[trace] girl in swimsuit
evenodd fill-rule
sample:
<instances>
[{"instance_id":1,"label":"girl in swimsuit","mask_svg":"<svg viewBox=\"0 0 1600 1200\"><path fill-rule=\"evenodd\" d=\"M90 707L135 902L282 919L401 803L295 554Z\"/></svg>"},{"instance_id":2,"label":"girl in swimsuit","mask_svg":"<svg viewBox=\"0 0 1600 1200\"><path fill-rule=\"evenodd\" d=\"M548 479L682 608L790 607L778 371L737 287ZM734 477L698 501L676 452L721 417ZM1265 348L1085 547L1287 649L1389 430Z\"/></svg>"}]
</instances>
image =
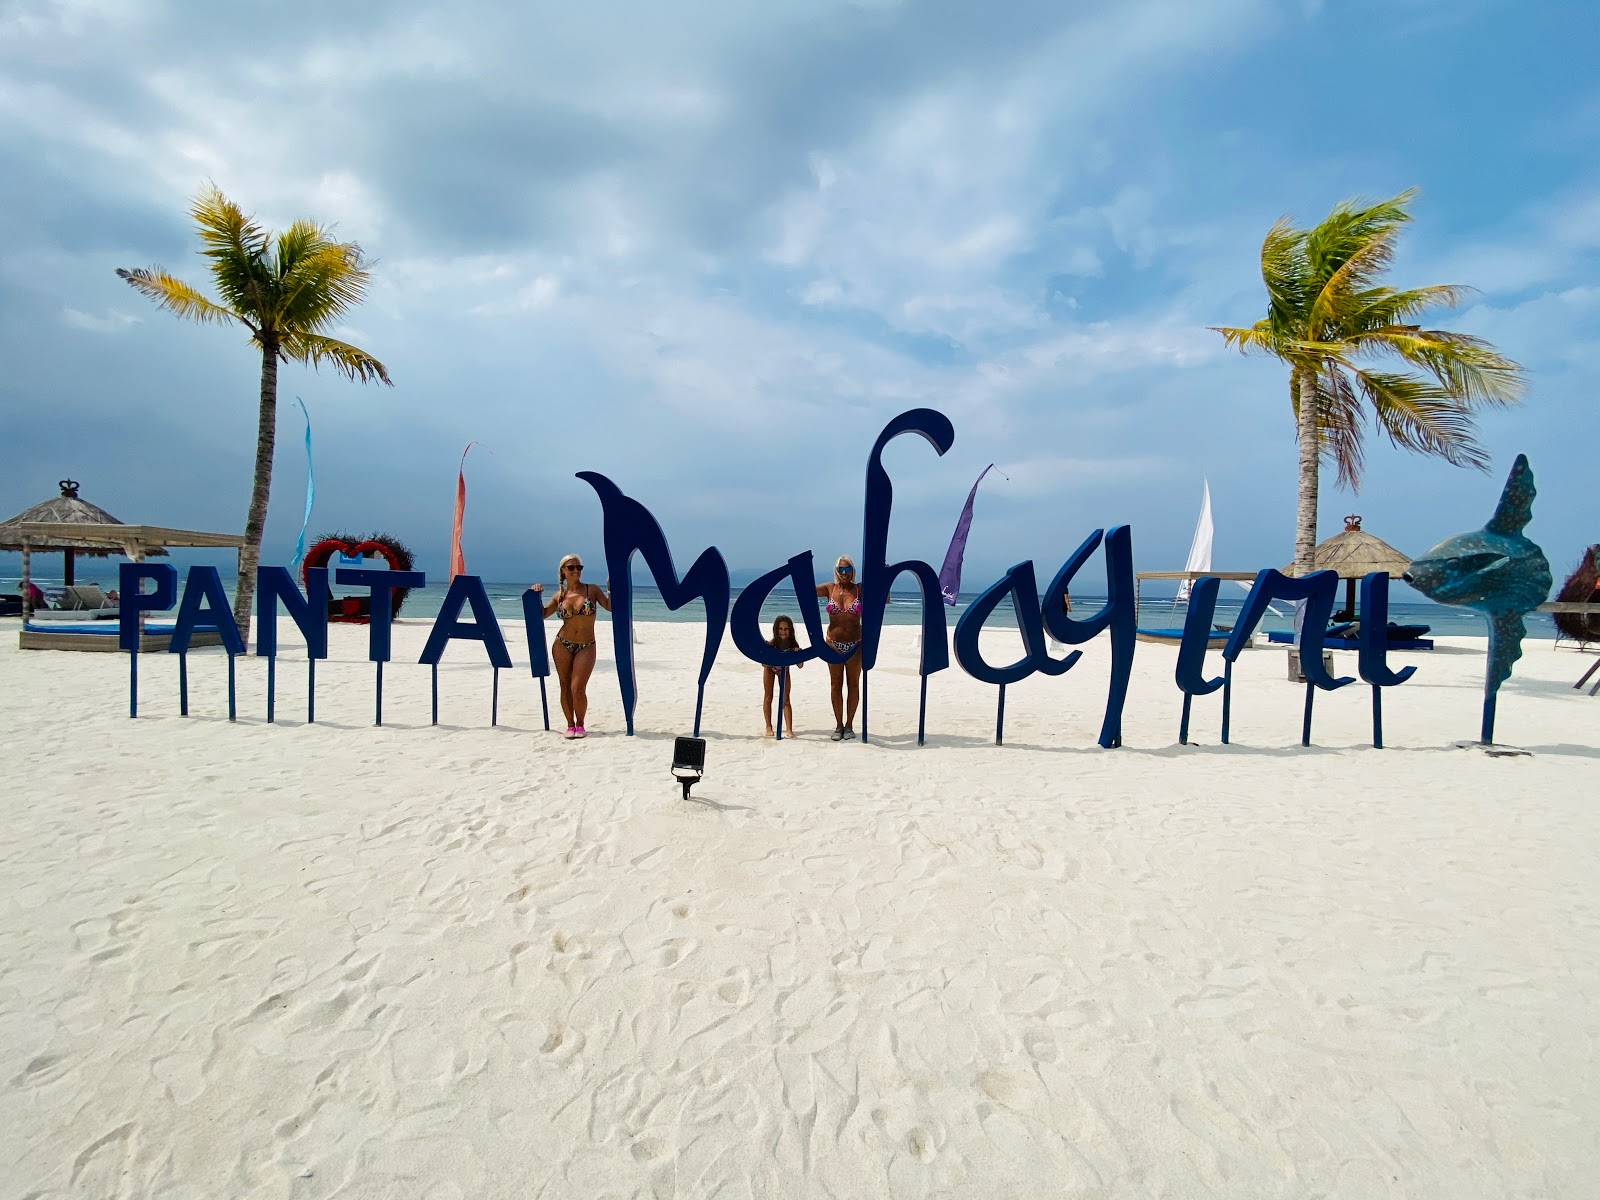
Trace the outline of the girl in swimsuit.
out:
<instances>
[{"instance_id":1,"label":"girl in swimsuit","mask_svg":"<svg viewBox=\"0 0 1600 1200\"><path fill-rule=\"evenodd\" d=\"M795 650L799 648L792 619L786 615L781 615L775 620L769 645L780 650ZM763 709L767 736L774 736L774 729L772 716L774 687L781 668L763 666ZM794 721L792 707L792 686L789 680L789 668L784 666L781 670L784 688L783 719L790 736L794 737ZM798 663L796 667L803 667L804 663Z\"/></svg>"},{"instance_id":2,"label":"girl in swimsuit","mask_svg":"<svg viewBox=\"0 0 1600 1200\"><path fill-rule=\"evenodd\" d=\"M816 596L827 600L826 609L829 621L825 639L834 650L850 655L844 664L829 664L832 705L837 720L833 741L854 739L853 722L859 701L861 622L861 596L853 562L848 556L841 556L836 563L834 581L816 587Z\"/></svg>"},{"instance_id":3,"label":"girl in swimsuit","mask_svg":"<svg viewBox=\"0 0 1600 1200\"><path fill-rule=\"evenodd\" d=\"M566 739L586 738L587 686L597 658L595 622L597 605L610 613L611 605L607 589L581 582L582 562L577 554L568 554L558 564L560 583L555 600L541 607L544 618L559 612L563 622L551 647L553 660L560 683L560 705L567 720ZM531 589L542 596L543 585L535 583Z\"/></svg>"}]
</instances>

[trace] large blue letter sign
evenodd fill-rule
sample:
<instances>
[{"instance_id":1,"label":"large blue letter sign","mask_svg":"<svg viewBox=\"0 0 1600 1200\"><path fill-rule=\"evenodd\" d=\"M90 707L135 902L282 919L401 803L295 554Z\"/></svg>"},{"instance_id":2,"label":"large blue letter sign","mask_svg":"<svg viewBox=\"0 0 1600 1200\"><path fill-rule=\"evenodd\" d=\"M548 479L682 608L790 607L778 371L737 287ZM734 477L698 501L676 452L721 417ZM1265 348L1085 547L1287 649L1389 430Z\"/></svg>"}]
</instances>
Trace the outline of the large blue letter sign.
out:
<instances>
[{"instance_id":1,"label":"large blue letter sign","mask_svg":"<svg viewBox=\"0 0 1600 1200\"><path fill-rule=\"evenodd\" d=\"M1063 674L1081 658L1082 651L1074 651L1061 660L1052 659L1046 648L1033 561L1027 560L1015 566L977 597L958 618L954 639L957 662L968 674L983 682L998 686L1000 690L997 712L996 744L1003 742L1004 690L1007 684L1018 682L1038 671L1051 676ZM981 628L1007 594L1011 597L1024 646L1024 656L1008 666L994 667L983 659L980 646Z\"/></svg>"},{"instance_id":2,"label":"large blue letter sign","mask_svg":"<svg viewBox=\"0 0 1600 1200\"><path fill-rule=\"evenodd\" d=\"M282 567L260 566L257 575L257 656L271 658L277 654L277 615L280 602L305 640L308 659L326 659L328 652L328 615L330 592L327 568L311 568L306 573L306 591L303 596L288 570Z\"/></svg>"},{"instance_id":3,"label":"large blue letter sign","mask_svg":"<svg viewBox=\"0 0 1600 1200\"><path fill-rule=\"evenodd\" d=\"M525 632L529 651L531 675L539 681L544 730L550 730L548 703L545 682L549 674L549 660L543 634L543 595L530 588L525 590L521 598L524 615Z\"/></svg>"},{"instance_id":4,"label":"large blue letter sign","mask_svg":"<svg viewBox=\"0 0 1600 1200\"><path fill-rule=\"evenodd\" d=\"M1207 678L1204 673L1205 656L1211 638L1217 598L1222 580L1216 577L1206 577L1194 582L1191 592L1175 669L1175 681L1184 695L1179 734L1179 744L1187 744L1192 701L1195 695L1209 695L1225 684L1226 676Z\"/></svg>"},{"instance_id":5,"label":"large blue letter sign","mask_svg":"<svg viewBox=\"0 0 1600 1200\"><path fill-rule=\"evenodd\" d=\"M393 610L391 595L394 590L421 588L426 585L425 572L389 569L337 568L334 581L342 585L364 586L369 589L369 660L375 664L375 725L382 725L383 664L391 659L391 634Z\"/></svg>"},{"instance_id":6,"label":"large blue letter sign","mask_svg":"<svg viewBox=\"0 0 1600 1200\"><path fill-rule=\"evenodd\" d=\"M1259 571L1223 654L1229 663L1235 662L1274 599L1296 602L1305 601L1296 648L1302 673L1307 682L1302 732L1302 745L1310 745L1313 698L1317 689L1332 691L1354 682L1354 677L1334 677L1327 674L1322 661L1325 634L1336 598L1338 576L1331 570L1318 571L1301 578L1292 578L1274 569Z\"/></svg>"},{"instance_id":7,"label":"large blue letter sign","mask_svg":"<svg viewBox=\"0 0 1600 1200\"><path fill-rule=\"evenodd\" d=\"M257 571L257 655L268 659L267 702L267 721L275 722L277 632L277 611L280 601L306 641L308 686L307 701L307 722L315 720L315 662L327 657L327 636L330 592L327 568L311 568L306 573L306 594L302 596L289 571L281 567L262 566Z\"/></svg>"},{"instance_id":8,"label":"large blue letter sign","mask_svg":"<svg viewBox=\"0 0 1600 1200\"><path fill-rule=\"evenodd\" d=\"M634 712L637 695L632 642L631 589L631 563L634 552L641 553L669 610L675 611L699 597L706 605L706 637L698 683L693 733L698 737L705 686L726 628L730 599L729 573L721 553L714 547L702 551L684 577L677 576L669 547L658 522L642 504L626 495L602 474L584 471L576 474L595 489L603 509L603 538L610 577L614 645L627 734L634 734Z\"/></svg>"},{"instance_id":9,"label":"large blue letter sign","mask_svg":"<svg viewBox=\"0 0 1600 1200\"><path fill-rule=\"evenodd\" d=\"M167 611L176 603L177 574L172 564L132 563L119 564L119 647L123 650L137 653L139 646L141 614L145 612ZM152 580L156 586L152 592L142 592L144 580Z\"/></svg>"},{"instance_id":10,"label":"large blue letter sign","mask_svg":"<svg viewBox=\"0 0 1600 1200\"><path fill-rule=\"evenodd\" d=\"M731 633L735 646L743 656L762 665L777 668L799 664L814 658L833 663L843 663L849 658L827 644L816 601L816 583L812 551L792 556L786 565L767 572L742 589L732 608ZM769 645L761 620L761 610L767 598L784 579L792 580L802 621L807 633L807 644L795 650L781 650Z\"/></svg>"},{"instance_id":11,"label":"large blue letter sign","mask_svg":"<svg viewBox=\"0 0 1600 1200\"><path fill-rule=\"evenodd\" d=\"M431 667L432 722L438 724L438 665L449 640L470 640L482 642L494 669L491 725L497 724L498 700L498 670L513 666L508 649L480 577L468 575L457 575L452 580L418 662ZM471 605L474 622L460 622L459 617L463 605Z\"/></svg>"},{"instance_id":12,"label":"large blue letter sign","mask_svg":"<svg viewBox=\"0 0 1600 1200\"><path fill-rule=\"evenodd\" d=\"M183 597L168 649L178 655L179 671L180 715L188 715L187 654L194 634L197 630L217 633L228 654L228 720L236 720L235 656L246 653L246 649L229 606L229 600L214 566L197 565L189 568Z\"/></svg>"},{"instance_id":13,"label":"large blue letter sign","mask_svg":"<svg viewBox=\"0 0 1600 1200\"><path fill-rule=\"evenodd\" d=\"M1114 526L1104 538L1107 587L1107 604L1093 616L1080 621L1065 614L1063 602L1071 580L1100 543L1101 533L1097 529L1071 556L1056 575L1046 593L1043 608L1044 624L1059 641L1068 644L1084 643L1103 632L1110 630L1111 665L1107 704L1098 743L1103 749L1122 746L1122 720L1136 646L1137 613L1134 601L1134 582L1130 526Z\"/></svg>"},{"instance_id":14,"label":"large blue letter sign","mask_svg":"<svg viewBox=\"0 0 1600 1200\"><path fill-rule=\"evenodd\" d=\"M868 741L867 696L867 674L876 664L885 611L893 582L904 572L910 571L918 580L922 606L922 645L919 667L925 697L926 676L948 668L949 662L943 595L936 570L920 559L887 564L887 534L892 511L893 485L881 462L883 448L896 437L911 432L923 437L941 457L953 446L954 428L948 418L936 410L923 408L906 411L888 423L880 434L868 458L863 516L862 611L862 742Z\"/></svg>"},{"instance_id":15,"label":"large blue letter sign","mask_svg":"<svg viewBox=\"0 0 1600 1200\"><path fill-rule=\"evenodd\" d=\"M216 632L230 657L246 653L246 649L232 614L227 594L223 587L216 566L196 565L189 568L181 604L168 648L170 652L182 655L189 650L193 634L197 631Z\"/></svg>"},{"instance_id":16,"label":"large blue letter sign","mask_svg":"<svg viewBox=\"0 0 1600 1200\"><path fill-rule=\"evenodd\" d=\"M509 669L513 662L480 576L458 575L452 579L419 660L419 664L436 665L440 662L447 643L452 640L471 640L483 643L491 664L497 668ZM471 606L474 622L462 622L459 618L463 606Z\"/></svg>"},{"instance_id":17,"label":"large blue letter sign","mask_svg":"<svg viewBox=\"0 0 1600 1200\"><path fill-rule=\"evenodd\" d=\"M337 568L335 575L335 583L368 588L370 596L369 643L369 660L379 664L391 660L391 636L393 609L391 599L392 592L398 589L419 589L426 586L425 572L362 568Z\"/></svg>"},{"instance_id":18,"label":"large blue letter sign","mask_svg":"<svg viewBox=\"0 0 1600 1200\"><path fill-rule=\"evenodd\" d=\"M1388 647L1388 592L1389 576L1386 571L1366 574L1360 582L1360 609L1361 619L1358 640L1358 674L1372 687L1373 746L1382 749L1381 688L1400 685L1416 673L1416 666L1406 666L1397 672L1388 667L1386 659Z\"/></svg>"}]
</instances>

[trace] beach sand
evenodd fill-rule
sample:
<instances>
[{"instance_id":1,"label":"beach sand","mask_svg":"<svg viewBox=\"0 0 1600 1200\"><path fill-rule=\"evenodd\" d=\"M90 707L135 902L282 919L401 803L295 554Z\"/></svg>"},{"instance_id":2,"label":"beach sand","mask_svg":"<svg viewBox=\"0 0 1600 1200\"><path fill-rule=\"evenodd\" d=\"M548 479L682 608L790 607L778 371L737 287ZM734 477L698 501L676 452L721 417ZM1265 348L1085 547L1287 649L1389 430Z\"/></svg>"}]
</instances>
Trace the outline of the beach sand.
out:
<instances>
[{"instance_id":1,"label":"beach sand","mask_svg":"<svg viewBox=\"0 0 1600 1200\"><path fill-rule=\"evenodd\" d=\"M1217 746L1220 696L1197 700L1191 746L1178 746L1174 649L1140 644L1121 750L1095 747L1106 690L1104 639L1067 675L1008 688L1005 746L993 746L995 693L953 667L930 682L928 746L916 747L911 629L890 628L872 686L872 744L831 742L824 666L796 673L798 740L761 739L760 672L725 645L706 696L707 776L686 804L668 773L672 734L689 732L700 625L640 628L638 737L624 737L607 626L586 742L543 732L526 668L501 674L500 728L489 728L490 671L475 646L453 646L441 671L441 727L429 727L429 670L415 665L428 623L398 625L381 729L374 729L364 628L336 627L318 677L318 724L306 727L300 639L286 628L277 726L264 724L264 662L239 662L240 722L228 724L221 653L190 655L191 717L178 717L175 662L144 656L140 720L128 721L124 655L20 652L9 620L0 624L4 900L0 938L0 1195L24 1197L390 1197L423 1200L486 1197L1576 1197L1600 1194L1600 822L1595 819L1600 700L1571 689L1587 658L1534 641L1501 695L1498 735L1534 756L1499 759L1451 745L1478 732L1484 643L1446 640L1385 701L1388 749L1371 749L1367 687L1318 696L1314 747L1298 746L1303 688L1286 681L1283 648L1250 650L1237 664L1231 747Z\"/></svg>"}]
</instances>

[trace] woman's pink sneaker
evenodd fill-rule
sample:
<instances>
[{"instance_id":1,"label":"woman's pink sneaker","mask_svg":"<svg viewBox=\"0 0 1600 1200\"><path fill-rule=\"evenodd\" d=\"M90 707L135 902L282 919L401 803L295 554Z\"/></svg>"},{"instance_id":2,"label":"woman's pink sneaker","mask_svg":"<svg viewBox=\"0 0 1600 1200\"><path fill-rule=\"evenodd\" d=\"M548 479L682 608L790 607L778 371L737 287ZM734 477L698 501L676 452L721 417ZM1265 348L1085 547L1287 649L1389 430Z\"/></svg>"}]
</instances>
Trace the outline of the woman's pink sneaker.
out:
<instances>
[{"instance_id":1,"label":"woman's pink sneaker","mask_svg":"<svg viewBox=\"0 0 1600 1200\"><path fill-rule=\"evenodd\" d=\"M579 736L577 728L578 727L569 725L564 734L564 738L570 740Z\"/></svg>"},{"instance_id":2,"label":"woman's pink sneaker","mask_svg":"<svg viewBox=\"0 0 1600 1200\"><path fill-rule=\"evenodd\" d=\"M581 739L586 737L586 731L583 725L579 725L575 727L574 733L574 737Z\"/></svg>"}]
</instances>

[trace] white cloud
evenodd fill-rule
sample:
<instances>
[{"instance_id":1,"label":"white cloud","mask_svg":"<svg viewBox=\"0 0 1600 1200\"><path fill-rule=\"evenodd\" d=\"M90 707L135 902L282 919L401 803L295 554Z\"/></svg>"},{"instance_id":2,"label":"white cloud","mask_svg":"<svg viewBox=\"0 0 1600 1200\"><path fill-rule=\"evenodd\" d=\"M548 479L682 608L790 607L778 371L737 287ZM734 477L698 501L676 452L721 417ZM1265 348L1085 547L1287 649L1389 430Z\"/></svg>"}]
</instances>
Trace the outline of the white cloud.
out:
<instances>
[{"instance_id":1,"label":"white cloud","mask_svg":"<svg viewBox=\"0 0 1600 1200\"><path fill-rule=\"evenodd\" d=\"M71 328L97 333L112 333L121 332L140 321L138 317L110 310L103 316L96 316L68 306L63 308L63 321Z\"/></svg>"}]
</instances>

